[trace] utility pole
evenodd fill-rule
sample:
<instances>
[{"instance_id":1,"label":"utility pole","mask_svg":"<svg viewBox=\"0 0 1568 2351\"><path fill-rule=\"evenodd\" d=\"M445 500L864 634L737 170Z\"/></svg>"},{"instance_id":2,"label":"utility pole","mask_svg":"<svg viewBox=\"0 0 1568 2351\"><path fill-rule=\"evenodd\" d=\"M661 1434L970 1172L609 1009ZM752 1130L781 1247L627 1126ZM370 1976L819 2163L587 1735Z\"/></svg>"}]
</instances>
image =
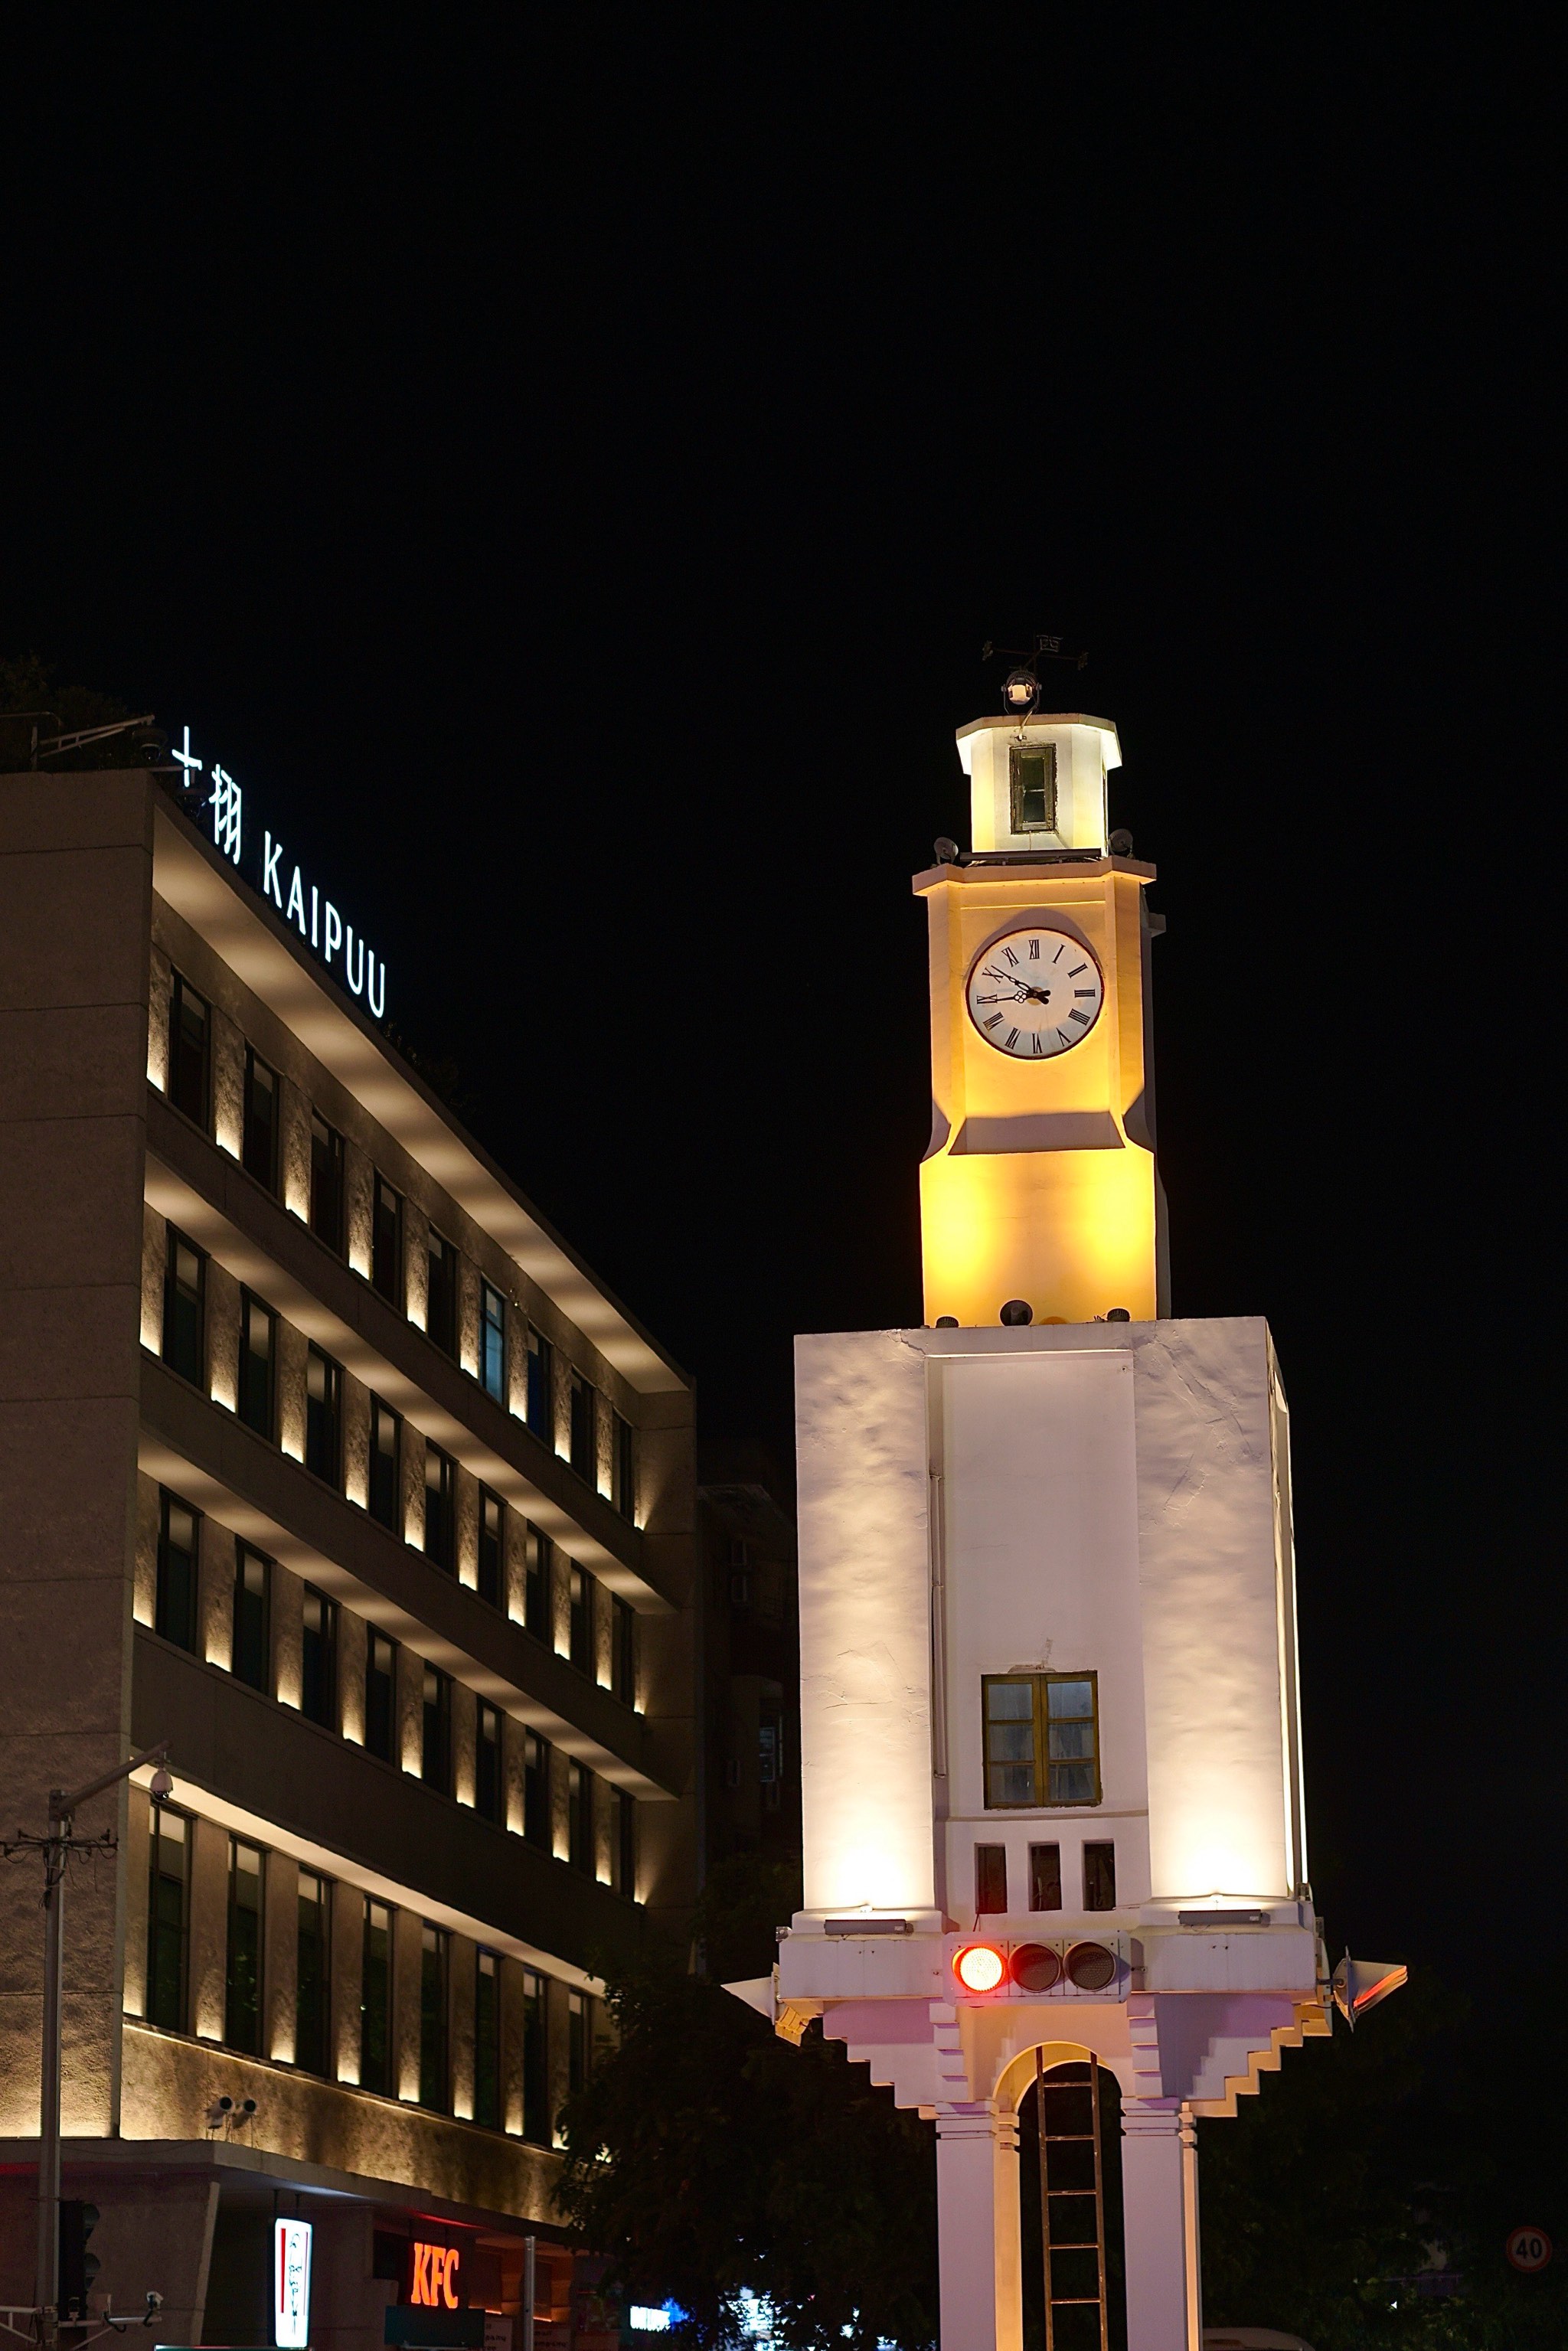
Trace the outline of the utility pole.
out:
<instances>
[{"instance_id":1,"label":"utility pole","mask_svg":"<svg viewBox=\"0 0 1568 2351\"><path fill-rule=\"evenodd\" d=\"M7 1855L25 1850L41 1851L44 1863L45 1931L36 2294L38 2336L43 2351L51 2351L59 2335L59 2205L61 2177L61 2123L63 1924L66 1871L72 1853L112 1851L118 1841L112 1831L94 1839L77 1839L73 1834L74 1813L81 1804L121 1781L146 1762L158 1764L152 1788L155 1797L167 1797L173 1785L164 1764L170 1742L165 1740L74 1791L52 1790L48 1795L48 1827L42 1836L22 1834L4 1845Z\"/></svg>"}]
</instances>

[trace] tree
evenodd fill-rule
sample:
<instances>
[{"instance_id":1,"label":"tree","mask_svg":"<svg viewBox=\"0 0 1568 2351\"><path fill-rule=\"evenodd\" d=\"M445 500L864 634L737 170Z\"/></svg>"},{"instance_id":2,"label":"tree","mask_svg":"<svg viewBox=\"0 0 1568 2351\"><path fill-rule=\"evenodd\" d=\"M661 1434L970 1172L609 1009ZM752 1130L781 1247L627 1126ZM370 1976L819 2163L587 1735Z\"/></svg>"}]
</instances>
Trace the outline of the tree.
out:
<instances>
[{"instance_id":1,"label":"tree","mask_svg":"<svg viewBox=\"0 0 1568 2351\"><path fill-rule=\"evenodd\" d=\"M699 1916L701 1973L658 1948L619 1974L609 1988L618 2042L562 2115L567 2157L561 2202L582 2240L611 2258L613 2273L637 2300L675 2300L687 2314L686 2339L714 2350L740 2343L736 2298L744 2290L770 2299L779 2336L800 2351L873 2351L878 2340L921 2351L936 2338L935 2150L930 2124L901 2110L813 2026L798 2049L776 2039L766 2021L722 1989L722 1976L761 1975L774 1956L773 1924L799 1904L788 1870L744 1858L716 1870Z\"/></svg>"}]
</instances>

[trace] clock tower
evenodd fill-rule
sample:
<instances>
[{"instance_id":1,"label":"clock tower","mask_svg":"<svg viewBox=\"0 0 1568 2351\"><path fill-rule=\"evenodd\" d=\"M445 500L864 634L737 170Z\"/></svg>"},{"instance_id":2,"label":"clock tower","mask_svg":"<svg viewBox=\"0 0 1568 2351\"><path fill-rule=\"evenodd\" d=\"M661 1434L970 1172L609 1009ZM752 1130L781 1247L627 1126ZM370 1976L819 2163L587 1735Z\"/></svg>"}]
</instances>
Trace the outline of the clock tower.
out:
<instances>
[{"instance_id":1,"label":"clock tower","mask_svg":"<svg viewBox=\"0 0 1568 2351\"><path fill-rule=\"evenodd\" d=\"M994 1325L1004 1302L1021 1300L1040 1322L1087 1322L1118 1308L1136 1322L1167 1312L1163 1196L1155 1166L1149 1000L1150 944L1165 925L1145 905L1154 870L1108 831L1107 775L1122 760L1115 726L1101 717L1064 715L977 719L958 731L958 749L971 784L972 850L939 841L940 862L914 880L929 910L934 1132L921 1172L925 1321Z\"/></svg>"}]
</instances>

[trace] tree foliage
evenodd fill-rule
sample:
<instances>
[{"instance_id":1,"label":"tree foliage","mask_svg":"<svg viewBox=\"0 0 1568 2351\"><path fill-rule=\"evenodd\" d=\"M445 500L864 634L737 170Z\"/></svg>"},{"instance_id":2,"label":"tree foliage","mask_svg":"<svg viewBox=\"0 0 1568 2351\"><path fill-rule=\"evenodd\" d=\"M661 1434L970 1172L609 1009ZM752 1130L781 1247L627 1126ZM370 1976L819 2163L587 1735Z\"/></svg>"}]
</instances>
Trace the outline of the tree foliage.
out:
<instances>
[{"instance_id":1,"label":"tree foliage","mask_svg":"<svg viewBox=\"0 0 1568 2351\"><path fill-rule=\"evenodd\" d=\"M1531 2129L1531 2106L1542 2086L1509 2064L1505 2043L1471 2026L1464 2006L1428 1977L1416 1977L1408 1990L1368 2017L1354 2036L1343 2030L1285 2058L1281 2074L1239 2103L1236 2118L1198 2126L1206 2323L1272 2326L1299 2333L1322 2351L1555 2351L1568 2340L1568 2279L1562 2269L1521 2276L1508 2266L1503 2245L1512 2226L1554 2227L1563 2197L1563 2162L1545 2133Z\"/></svg>"},{"instance_id":2,"label":"tree foliage","mask_svg":"<svg viewBox=\"0 0 1568 2351\"><path fill-rule=\"evenodd\" d=\"M762 1975L773 1958L772 1923L796 1906L785 1872L741 1863L716 1873L699 1920L701 1973L655 1949L622 1972L609 1989L619 2040L562 2116L567 2154L561 2202L584 2241L610 2256L618 2279L638 2300L675 2300L688 2314L686 2339L716 2351L741 2341L734 2300L743 2289L770 2298L779 2336L800 2351L872 2351L880 2340L918 2351L936 2341L935 2151L930 2124L902 2111L814 2027L797 2049L776 2038L765 2020L723 1989L723 1975Z\"/></svg>"}]
</instances>

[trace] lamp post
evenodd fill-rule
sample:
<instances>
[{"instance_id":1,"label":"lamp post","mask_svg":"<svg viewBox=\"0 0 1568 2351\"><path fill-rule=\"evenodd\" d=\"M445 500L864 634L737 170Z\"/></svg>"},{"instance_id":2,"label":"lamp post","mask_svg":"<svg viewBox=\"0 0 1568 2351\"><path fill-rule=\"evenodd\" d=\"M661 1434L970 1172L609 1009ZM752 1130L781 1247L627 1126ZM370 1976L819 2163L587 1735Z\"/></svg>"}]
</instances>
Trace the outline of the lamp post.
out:
<instances>
[{"instance_id":1,"label":"lamp post","mask_svg":"<svg viewBox=\"0 0 1568 2351\"><path fill-rule=\"evenodd\" d=\"M152 1791L160 1798L172 1792L172 1782L164 1766L170 1741L165 1740L74 1791L51 1790L48 1801L48 1826L43 1837L21 1837L16 1844L41 1849L44 1861L45 1940L37 2210L37 2252L36 2294L40 2342L47 2346L57 2340L59 2323L59 2206L61 2159L60 2126L62 2051L63 1917L66 1868L72 1851L112 1848L114 1836L78 1841L73 1834L74 1813L82 1803L119 1782L146 1762L157 1762Z\"/></svg>"}]
</instances>

